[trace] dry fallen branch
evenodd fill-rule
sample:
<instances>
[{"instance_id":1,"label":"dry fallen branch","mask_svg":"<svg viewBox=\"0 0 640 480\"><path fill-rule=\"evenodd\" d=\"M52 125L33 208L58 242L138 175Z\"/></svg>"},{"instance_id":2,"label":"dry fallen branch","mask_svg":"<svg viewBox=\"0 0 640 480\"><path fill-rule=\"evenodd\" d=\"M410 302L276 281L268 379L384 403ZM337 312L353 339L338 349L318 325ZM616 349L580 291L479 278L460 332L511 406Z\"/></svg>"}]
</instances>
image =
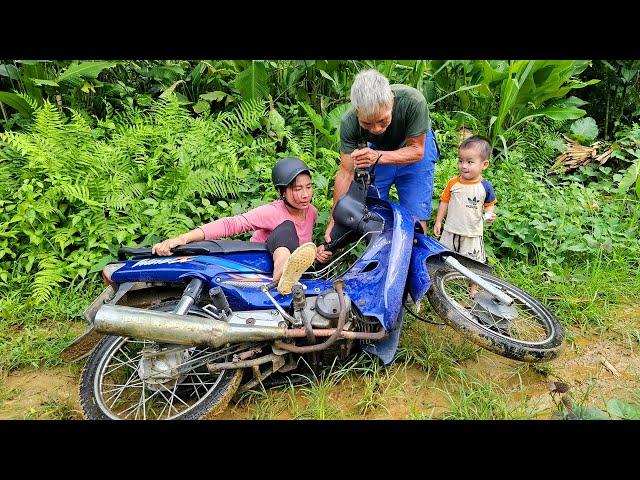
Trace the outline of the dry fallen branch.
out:
<instances>
[{"instance_id":1,"label":"dry fallen branch","mask_svg":"<svg viewBox=\"0 0 640 480\"><path fill-rule=\"evenodd\" d=\"M613 374L616 378L621 376L619 372L605 357L601 357L601 362L609 372Z\"/></svg>"},{"instance_id":2,"label":"dry fallen branch","mask_svg":"<svg viewBox=\"0 0 640 480\"><path fill-rule=\"evenodd\" d=\"M566 151L558 156L555 160L550 170L550 173L557 173L569 171L586 165L592 162L596 162L602 165L607 162L613 152L613 148L609 148L600 154L596 151L604 146L603 142L598 141L589 146L584 146L564 135L563 136L567 141L567 147Z\"/></svg>"}]
</instances>

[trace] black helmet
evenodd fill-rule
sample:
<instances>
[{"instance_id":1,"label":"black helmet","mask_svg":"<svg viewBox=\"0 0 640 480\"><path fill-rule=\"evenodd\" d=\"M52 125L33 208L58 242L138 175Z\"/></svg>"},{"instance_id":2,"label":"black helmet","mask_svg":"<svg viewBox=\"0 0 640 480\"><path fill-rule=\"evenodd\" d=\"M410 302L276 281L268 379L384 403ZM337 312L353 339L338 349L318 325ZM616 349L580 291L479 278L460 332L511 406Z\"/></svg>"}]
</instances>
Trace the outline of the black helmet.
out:
<instances>
[{"instance_id":1,"label":"black helmet","mask_svg":"<svg viewBox=\"0 0 640 480\"><path fill-rule=\"evenodd\" d=\"M300 159L293 157L288 157L278 161L272 170L272 180L276 188L288 186L299 174L305 172L311 175L311 172L308 166Z\"/></svg>"}]
</instances>

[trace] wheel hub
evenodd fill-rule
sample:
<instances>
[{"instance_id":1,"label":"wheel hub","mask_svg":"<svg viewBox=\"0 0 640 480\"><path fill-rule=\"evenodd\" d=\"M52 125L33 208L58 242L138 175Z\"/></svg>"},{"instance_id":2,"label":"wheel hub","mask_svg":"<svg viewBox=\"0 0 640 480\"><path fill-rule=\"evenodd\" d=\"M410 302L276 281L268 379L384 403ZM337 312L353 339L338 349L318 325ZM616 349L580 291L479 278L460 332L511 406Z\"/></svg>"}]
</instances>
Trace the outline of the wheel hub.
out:
<instances>
[{"instance_id":1,"label":"wheel hub","mask_svg":"<svg viewBox=\"0 0 640 480\"><path fill-rule=\"evenodd\" d=\"M518 316L517 310L513 307L502 303L495 299L492 295L485 291L481 291L476 294L475 299L476 304L471 312L485 325L503 330L508 330L513 322Z\"/></svg>"},{"instance_id":2,"label":"wheel hub","mask_svg":"<svg viewBox=\"0 0 640 480\"><path fill-rule=\"evenodd\" d=\"M189 356L187 350L180 350L167 353L162 353L155 351L144 351L138 366L138 373L146 388L154 391L172 389L184 379L186 375L179 373L178 367L188 360Z\"/></svg>"}]
</instances>

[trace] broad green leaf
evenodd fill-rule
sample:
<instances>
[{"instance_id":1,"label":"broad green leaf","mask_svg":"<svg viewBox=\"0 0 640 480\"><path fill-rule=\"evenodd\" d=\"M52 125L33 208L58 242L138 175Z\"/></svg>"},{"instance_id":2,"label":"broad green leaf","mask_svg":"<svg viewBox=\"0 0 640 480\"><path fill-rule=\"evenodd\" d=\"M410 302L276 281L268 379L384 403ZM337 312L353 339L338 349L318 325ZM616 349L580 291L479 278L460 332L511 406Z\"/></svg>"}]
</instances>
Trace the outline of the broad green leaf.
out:
<instances>
[{"instance_id":1,"label":"broad green leaf","mask_svg":"<svg viewBox=\"0 0 640 480\"><path fill-rule=\"evenodd\" d=\"M184 74L184 69L177 65L163 65L152 68L148 71L148 76L157 80L167 82L173 82L178 77Z\"/></svg>"},{"instance_id":2,"label":"broad green leaf","mask_svg":"<svg viewBox=\"0 0 640 480\"><path fill-rule=\"evenodd\" d=\"M570 97L564 100L564 104L579 107L589 103L577 97L573 96Z\"/></svg>"},{"instance_id":3,"label":"broad green leaf","mask_svg":"<svg viewBox=\"0 0 640 480\"><path fill-rule=\"evenodd\" d=\"M592 143L597 137L598 133L598 129L595 120L591 117L586 117L578 120L573 123L570 129L571 135L574 138L579 142L583 144L588 143Z\"/></svg>"},{"instance_id":4,"label":"broad green leaf","mask_svg":"<svg viewBox=\"0 0 640 480\"><path fill-rule=\"evenodd\" d=\"M37 79L33 78L35 79L31 79L36 86L40 86L44 85L56 87L60 87L58 83L52 80L42 79Z\"/></svg>"},{"instance_id":5,"label":"broad green leaf","mask_svg":"<svg viewBox=\"0 0 640 480\"><path fill-rule=\"evenodd\" d=\"M97 61L87 61L80 63L72 63L56 80L57 83L69 83L75 85L79 84L82 78L96 79L99 74L104 70L116 66L119 62Z\"/></svg>"},{"instance_id":6,"label":"broad green leaf","mask_svg":"<svg viewBox=\"0 0 640 480\"><path fill-rule=\"evenodd\" d=\"M440 97L431 103L430 106L434 105L444 99L450 96L456 94L460 94L458 95L461 99L465 98L464 94L460 93L466 91L476 89L482 86L482 84L476 84L474 85L461 87L456 90L445 95L441 97Z\"/></svg>"},{"instance_id":7,"label":"broad green leaf","mask_svg":"<svg viewBox=\"0 0 640 480\"><path fill-rule=\"evenodd\" d=\"M25 65L37 65L41 63L48 62L50 62L47 60L17 60L18 63L21 63Z\"/></svg>"},{"instance_id":8,"label":"broad green leaf","mask_svg":"<svg viewBox=\"0 0 640 480\"><path fill-rule=\"evenodd\" d=\"M199 100L193 107L194 112L199 114L209 110L210 108L210 102L203 100Z\"/></svg>"},{"instance_id":9,"label":"broad green leaf","mask_svg":"<svg viewBox=\"0 0 640 480\"><path fill-rule=\"evenodd\" d=\"M329 80L335 85L336 83L335 79L328 74L328 73L321 69L319 69L321 76Z\"/></svg>"},{"instance_id":10,"label":"broad green leaf","mask_svg":"<svg viewBox=\"0 0 640 480\"><path fill-rule=\"evenodd\" d=\"M100 271L109 263L117 260L117 258L110 255L105 255L97 261L89 271L89 273L95 273Z\"/></svg>"},{"instance_id":11,"label":"broad green leaf","mask_svg":"<svg viewBox=\"0 0 640 480\"><path fill-rule=\"evenodd\" d=\"M279 140L282 140L285 134L285 121L284 119L275 108L271 108L269 114L269 126L270 130L274 132Z\"/></svg>"},{"instance_id":12,"label":"broad green leaf","mask_svg":"<svg viewBox=\"0 0 640 480\"><path fill-rule=\"evenodd\" d=\"M636 182L636 192L638 192L638 181L640 181L640 159L637 159L636 162L629 167L623 176L618 185L618 193L625 193ZM640 197L640 193L638 196Z\"/></svg>"},{"instance_id":13,"label":"broad green leaf","mask_svg":"<svg viewBox=\"0 0 640 480\"><path fill-rule=\"evenodd\" d=\"M489 62L485 60L476 62L481 69L482 73L482 78L480 79L485 88L488 90L490 85L499 81L503 81L507 74L506 69L507 67L506 62L502 62L502 64L497 68L502 68L502 70L497 69Z\"/></svg>"},{"instance_id":14,"label":"broad green leaf","mask_svg":"<svg viewBox=\"0 0 640 480\"><path fill-rule=\"evenodd\" d=\"M179 105L190 105L194 102L191 102L185 95L176 92L175 94Z\"/></svg>"},{"instance_id":15,"label":"broad green leaf","mask_svg":"<svg viewBox=\"0 0 640 480\"><path fill-rule=\"evenodd\" d=\"M20 76L20 74L19 70L15 65L9 64L4 64L0 65L0 76L3 76L8 77L13 80L19 80Z\"/></svg>"},{"instance_id":16,"label":"broad green leaf","mask_svg":"<svg viewBox=\"0 0 640 480\"><path fill-rule=\"evenodd\" d=\"M84 82L80 90L86 93L95 93L95 90L93 86L90 82Z\"/></svg>"},{"instance_id":17,"label":"broad green leaf","mask_svg":"<svg viewBox=\"0 0 640 480\"><path fill-rule=\"evenodd\" d=\"M183 80L177 80L177 81L173 83L173 84L163 91L161 95L158 97L162 98L166 98L173 94L176 87L180 84L186 82Z\"/></svg>"},{"instance_id":18,"label":"broad green leaf","mask_svg":"<svg viewBox=\"0 0 640 480\"><path fill-rule=\"evenodd\" d=\"M334 128L339 130L341 119L346 113L350 109L350 104L346 103L336 107L327 114L327 122L329 126L333 129Z\"/></svg>"},{"instance_id":19,"label":"broad green leaf","mask_svg":"<svg viewBox=\"0 0 640 480\"><path fill-rule=\"evenodd\" d=\"M215 101L219 101L223 100L225 96L227 96L228 95L224 92L220 91L213 91L215 92L210 92L203 94L200 95L199 98L206 100L210 102Z\"/></svg>"},{"instance_id":20,"label":"broad green leaf","mask_svg":"<svg viewBox=\"0 0 640 480\"><path fill-rule=\"evenodd\" d=\"M248 100L256 98L263 98L267 96L269 92L268 83L268 75L263 62L259 61L252 61L250 65L244 70L238 74L234 81L236 87L240 93L244 100Z\"/></svg>"},{"instance_id":21,"label":"broad green leaf","mask_svg":"<svg viewBox=\"0 0 640 480\"><path fill-rule=\"evenodd\" d=\"M609 416L596 407L592 406L588 406L576 405L573 410L574 415L581 420L610 420Z\"/></svg>"},{"instance_id":22,"label":"broad green leaf","mask_svg":"<svg viewBox=\"0 0 640 480\"><path fill-rule=\"evenodd\" d=\"M640 420L640 405L633 405L625 402L619 399L611 399L606 403L607 410L611 415L617 417L628 420Z\"/></svg>"},{"instance_id":23,"label":"broad green leaf","mask_svg":"<svg viewBox=\"0 0 640 480\"><path fill-rule=\"evenodd\" d=\"M28 119L32 118L33 111L30 105L22 98L15 93L7 92L0 91L0 102L4 103L15 109L17 111L24 117Z\"/></svg>"},{"instance_id":24,"label":"broad green leaf","mask_svg":"<svg viewBox=\"0 0 640 480\"><path fill-rule=\"evenodd\" d=\"M137 104L141 106L147 106L151 105L152 101L152 97L150 95L146 94L141 94L143 95L137 95L135 98Z\"/></svg>"},{"instance_id":25,"label":"broad green leaf","mask_svg":"<svg viewBox=\"0 0 640 480\"><path fill-rule=\"evenodd\" d=\"M324 127L324 121L320 115L316 113L314 109L310 106L304 102L300 102L299 105L302 106L315 128L319 130Z\"/></svg>"},{"instance_id":26,"label":"broad green leaf","mask_svg":"<svg viewBox=\"0 0 640 480\"><path fill-rule=\"evenodd\" d=\"M545 115L555 120L563 120L576 119L582 117L586 112L579 108L569 105L554 105L552 106L546 107L533 111L531 115L534 116Z\"/></svg>"}]
</instances>

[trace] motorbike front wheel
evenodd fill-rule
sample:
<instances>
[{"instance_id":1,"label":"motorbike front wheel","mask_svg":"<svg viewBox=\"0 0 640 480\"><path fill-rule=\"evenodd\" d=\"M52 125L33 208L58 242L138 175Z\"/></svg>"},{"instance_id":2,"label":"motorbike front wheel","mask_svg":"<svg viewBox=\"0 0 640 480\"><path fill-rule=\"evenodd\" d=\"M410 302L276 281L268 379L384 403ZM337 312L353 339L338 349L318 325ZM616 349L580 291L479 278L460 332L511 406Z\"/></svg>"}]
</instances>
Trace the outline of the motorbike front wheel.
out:
<instances>
[{"instance_id":1,"label":"motorbike front wheel","mask_svg":"<svg viewBox=\"0 0 640 480\"><path fill-rule=\"evenodd\" d=\"M242 369L226 370L210 373L205 363L227 358L234 352L228 351L231 347L224 347L161 345L151 341L117 336L107 336L101 341L88 359L82 374L79 391L82 408L86 418L95 420L108 419L198 419L222 411L239 386L242 376ZM176 303L162 305L158 310L171 311ZM199 313L192 310L190 314Z\"/></svg>"},{"instance_id":2,"label":"motorbike front wheel","mask_svg":"<svg viewBox=\"0 0 640 480\"><path fill-rule=\"evenodd\" d=\"M497 354L520 361L531 362L546 361L556 357L560 350L564 336L562 327L558 321L539 301L515 286L478 269L470 269L476 274L514 299L513 305L509 307L500 304L479 286L472 299L472 282L460 273L444 266L432 274L432 285L426 295L437 313L462 335L471 341Z\"/></svg>"}]
</instances>

